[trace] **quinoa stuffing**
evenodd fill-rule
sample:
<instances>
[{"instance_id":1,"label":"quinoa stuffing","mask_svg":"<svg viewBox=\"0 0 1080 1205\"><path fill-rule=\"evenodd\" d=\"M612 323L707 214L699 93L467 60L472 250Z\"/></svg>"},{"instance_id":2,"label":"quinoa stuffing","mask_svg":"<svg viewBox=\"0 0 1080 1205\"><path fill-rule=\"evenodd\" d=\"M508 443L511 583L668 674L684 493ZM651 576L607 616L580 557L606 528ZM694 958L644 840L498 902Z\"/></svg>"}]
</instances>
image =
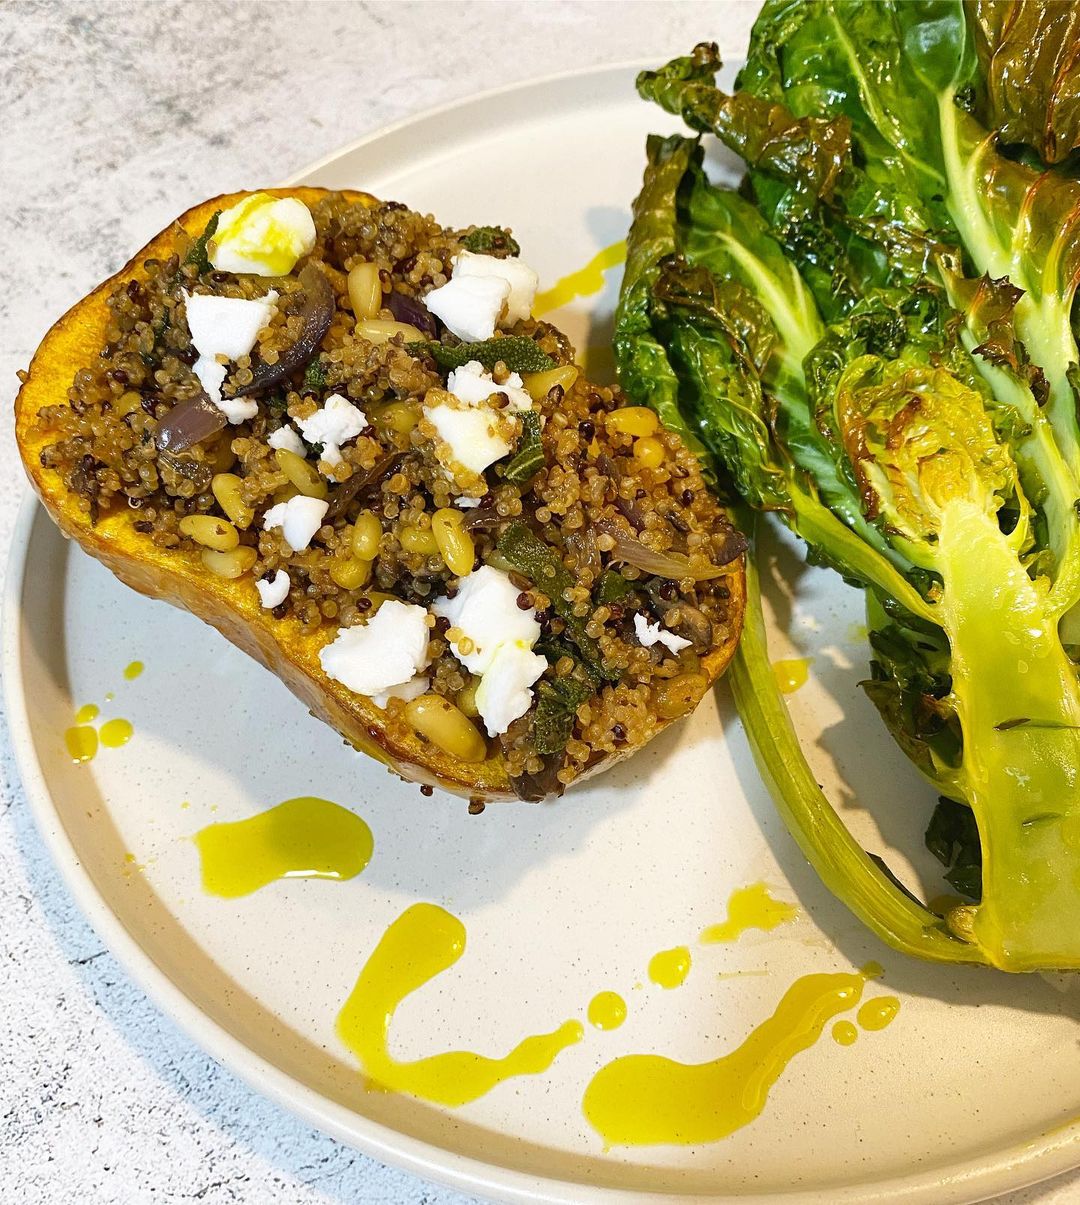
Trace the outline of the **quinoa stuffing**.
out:
<instances>
[{"instance_id":1,"label":"quinoa stuffing","mask_svg":"<svg viewBox=\"0 0 1080 1205\"><path fill-rule=\"evenodd\" d=\"M524 799L554 795L608 755L640 746L664 723L693 709L710 684L700 659L733 637L739 621L728 585L746 545L704 483L695 456L646 409L626 406L618 389L588 383L564 334L530 315L537 282L508 230L486 227L452 230L402 206L328 193L309 207L298 200L254 193L215 217L194 241L179 231L174 255L145 263L146 280L121 283L108 299L109 320L98 359L76 372L66 402L39 410L43 468L58 475L92 524L125 509L148 546L201 562L207 573L244 582L270 615L326 634L320 662L327 675L381 707L387 729L412 734L467 762L500 755L515 792Z\"/></svg>"}]
</instances>

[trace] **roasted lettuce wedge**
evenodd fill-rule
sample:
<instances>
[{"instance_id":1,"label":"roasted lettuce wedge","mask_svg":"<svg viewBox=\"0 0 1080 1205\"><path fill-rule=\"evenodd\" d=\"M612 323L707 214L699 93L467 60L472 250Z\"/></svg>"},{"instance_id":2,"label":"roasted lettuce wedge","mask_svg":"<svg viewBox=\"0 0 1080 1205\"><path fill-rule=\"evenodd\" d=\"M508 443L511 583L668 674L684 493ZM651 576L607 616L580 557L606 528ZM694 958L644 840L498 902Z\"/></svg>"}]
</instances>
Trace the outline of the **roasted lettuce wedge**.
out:
<instances>
[{"instance_id":1,"label":"roasted lettuce wedge","mask_svg":"<svg viewBox=\"0 0 1080 1205\"><path fill-rule=\"evenodd\" d=\"M957 0L856 5L822 0L769 0L755 24L746 64L730 94L716 84L717 49L708 43L638 79L640 95L683 117L697 137L651 139L629 247L630 275L617 321L616 346L627 390L648 399L637 365L660 361L657 406L670 397L706 453L720 483L757 510L771 512L806 541L809 560L834 568L866 594L872 652L866 690L893 736L940 798L927 815L927 843L966 899L934 912L920 904L852 840L812 779L772 679L752 574L745 638L730 679L757 759L794 836L829 888L890 945L920 957L1024 971L1080 968L1080 708L1075 631L1080 582L1080 475L1076 341L1071 320L1078 280L1080 189L1065 164L1048 169L1003 144L1026 140L1050 163L1064 158L1071 120L1067 102L1054 129L1041 122L1071 87L1069 54L1052 54L1056 16L1039 6L964 4ZM701 137L715 136L744 159L747 173L737 190L715 186L703 172ZM1040 50L1019 69L1010 36L1022 19L1037 31ZM647 340L650 359L635 361L633 347Z\"/></svg>"}]
</instances>

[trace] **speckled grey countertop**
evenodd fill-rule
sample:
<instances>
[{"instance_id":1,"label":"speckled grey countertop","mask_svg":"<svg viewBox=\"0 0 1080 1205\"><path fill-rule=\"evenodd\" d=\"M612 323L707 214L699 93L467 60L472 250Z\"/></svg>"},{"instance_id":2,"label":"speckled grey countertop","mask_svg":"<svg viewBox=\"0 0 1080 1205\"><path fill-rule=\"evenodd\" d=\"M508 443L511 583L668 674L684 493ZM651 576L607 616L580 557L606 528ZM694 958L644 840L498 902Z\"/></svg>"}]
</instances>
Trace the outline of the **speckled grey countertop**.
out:
<instances>
[{"instance_id":1,"label":"speckled grey countertop","mask_svg":"<svg viewBox=\"0 0 1080 1205\"><path fill-rule=\"evenodd\" d=\"M16 369L25 366L49 323L179 212L208 195L275 182L368 130L455 97L565 68L678 53L699 36L716 38L729 53L743 47L756 3L725 3L296 3L0 2L0 396L13 396ZM128 980L69 899L33 828L4 726L0 742L0 1202L329 1202L446 1205L467 1199L385 1167L322 1135L255 1094L201 1053ZM24 487L8 423L0 429L0 547L7 547ZM1073 1175L1007 1199L1058 1205L1080 1199L1080 1177Z\"/></svg>"}]
</instances>

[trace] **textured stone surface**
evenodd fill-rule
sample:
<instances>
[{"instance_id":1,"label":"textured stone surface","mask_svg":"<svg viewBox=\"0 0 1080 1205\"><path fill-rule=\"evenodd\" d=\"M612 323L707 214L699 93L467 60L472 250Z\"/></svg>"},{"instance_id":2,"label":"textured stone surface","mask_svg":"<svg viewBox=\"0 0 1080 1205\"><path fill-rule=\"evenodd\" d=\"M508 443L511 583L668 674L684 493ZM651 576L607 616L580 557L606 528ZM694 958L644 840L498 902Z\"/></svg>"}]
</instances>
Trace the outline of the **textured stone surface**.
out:
<instances>
[{"instance_id":1,"label":"textured stone surface","mask_svg":"<svg viewBox=\"0 0 1080 1205\"><path fill-rule=\"evenodd\" d=\"M415 111L483 89L572 67L680 53L695 37L715 37L729 53L743 46L756 3L484 3L12 3L0 3L0 266L0 397L10 402L16 378L50 322L180 211L209 194L274 182L365 132ZM467 1199L378 1164L318 1133L252 1092L195 1048L128 980L75 909L45 853L30 819L4 726L0 741L0 1202L347 1202L368 1205L450 1205ZM0 547L6 548L24 487L7 421L0 428ZM1077 1201L1080 1179L1067 1178L1011 1198L1012 1203Z\"/></svg>"}]
</instances>

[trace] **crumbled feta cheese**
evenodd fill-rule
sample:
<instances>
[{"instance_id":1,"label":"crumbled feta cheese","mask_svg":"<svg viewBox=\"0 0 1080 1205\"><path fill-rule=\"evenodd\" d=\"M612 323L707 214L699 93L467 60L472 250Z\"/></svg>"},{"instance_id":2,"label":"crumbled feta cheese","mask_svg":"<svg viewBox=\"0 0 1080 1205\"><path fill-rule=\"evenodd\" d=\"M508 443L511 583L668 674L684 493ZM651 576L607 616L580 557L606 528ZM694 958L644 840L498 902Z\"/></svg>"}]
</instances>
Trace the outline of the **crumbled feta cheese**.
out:
<instances>
[{"instance_id":1,"label":"crumbled feta cheese","mask_svg":"<svg viewBox=\"0 0 1080 1205\"><path fill-rule=\"evenodd\" d=\"M405 683L377 693L371 696L372 702L381 709L385 709L391 699L396 698L406 702L410 701L425 693L430 684L429 678L417 675Z\"/></svg>"},{"instance_id":2,"label":"crumbled feta cheese","mask_svg":"<svg viewBox=\"0 0 1080 1205\"><path fill-rule=\"evenodd\" d=\"M301 257L310 253L316 243L316 229L310 212L305 204L296 198L275 198L265 193L255 193L220 214L217 227L208 244L210 262L217 270L274 277L288 275Z\"/></svg>"},{"instance_id":3,"label":"crumbled feta cheese","mask_svg":"<svg viewBox=\"0 0 1080 1205\"><path fill-rule=\"evenodd\" d=\"M424 409L425 415L434 426L440 438L449 446L451 458L472 474L482 474L487 467L511 453L511 444L497 431L497 414L488 408L458 408L440 403Z\"/></svg>"},{"instance_id":4,"label":"crumbled feta cheese","mask_svg":"<svg viewBox=\"0 0 1080 1205\"><path fill-rule=\"evenodd\" d=\"M443 322L454 335L466 342L476 342L491 338L510 292L510 286L505 280L492 277L469 276L454 277L446 284L429 292L423 299L428 310Z\"/></svg>"},{"instance_id":5,"label":"crumbled feta cheese","mask_svg":"<svg viewBox=\"0 0 1080 1205\"><path fill-rule=\"evenodd\" d=\"M448 374L447 389L461 401L470 405L482 404L495 394L501 393L506 395L511 409L518 411L532 409L533 400L524 388L520 374L511 373L504 384L497 384L490 373L477 361L471 361Z\"/></svg>"},{"instance_id":6,"label":"crumbled feta cheese","mask_svg":"<svg viewBox=\"0 0 1080 1205\"><path fill-rule=\"evenodd\" d=\"M272 448L290 451L303 458L307 457L307 450L299 435L291 425L285 424L267 437L267 444Z\"/></svg>"},{"instance_id":7,"label":"crumbled feta cheese","mask_svg":"<svg viewBox=\"0 0 1080 1205\"><path fill-rule=\"evenodd\" d=\"M309 417L297 421L305 440L312 444L322 444L321 459L333 466L342 462L340 446L359 435L369 424L363 411L340 395L335 394L327 398L324 404Z\"/></svg>"},{"instance_id":8,"label":"crumbled feta cheese","mask_svg":"<svg viewBox=\"0 0 1080 1205\"><path fill-rule=\"evenodd\" d=\"M482 498L461 495L455 501L455 505L461 509L471 509L481 506Z\"/></svg>"},{"instance_id":9,"label":"crumbled feta cheese","mask_svg":"<svg viewBox=\"0 0 1080 1205\"><path fill-rule=\"evenodd\" d=\"M220 392L227 372L226 365L219 362L218 357L234 360L249 354L255 344L259 332L269 323L278 294L271 289L264 298L252 300L184 293L188 326L194 346L200 355L192 369L208 396L234 425L250 419L258 413L257 403L247 398L223 399Z\"/></svg>"},{"instance_id":10,"label":"crumbled feta cheese","mask_svg":"<svg viewBox=\"0 0 1080 1205\"><path fill-rule=\"evenodd\" d=\"M305 551L321 526L329 504L325 501L298 494L286 502L278 504L268 509L263 518L263 529L280 528L285 541L293 551Z\"/></svg>"},{"instance_id":11,"label":"crumbled feta cheese","mask_svg":"<svg viewBox=\"0 0 1080 1205\"><path fill-rule=\"evenodd\" d=\"M377 706L386 706L377 700L395 688L410 687L418 673L427 665L429 635L427 612L421 607L391 599L386 601L365 625L340 629L335 639L320 650L320 662L326 675L357 693L372 696Z\"/></svg>"},{"instance_id":12,"label":"crumbled feta cheese","mask_svg":"<svg viewBox=\"0 0 1080 1205\"><path fill-rule=\"evenodd\" d=\"M658 622L652 623L641 612L634 615L635 633L640 644L645 647L651 647L659 642L674 654L691 645L691 641L662 628Z\"/></svg>"},{"instance_id":13,"label":"crumbled feta cheese","mask_svg":"<svg viewBox=\"0 0 1080 1205\"><path fill-rule=\"evenodd\" d=\"M231 360L235 360L251 352L260 331L268 325L278 296L277 291L271 290L260 299L244 299L205 294L184 293L187 322L193 344L201 355L215 356L222 355Z\"/></svg>"},{"instance_id":14,"label":"crumbled feta cheese","mask_svg":"<svg viewBox=\"0 0 1080 1205\"><path fill-rule=\"evenodd\" d=\"M462 581L454 598L439 598L432 605L433 614L449 619L452 627L459 629L471 646L468 652L462 652L459 646L454 646L454 654L472 673L482 673L488 668L499 644L519 642L530 648L539 638L541 630L534 609L522 610L516 605L519 592L505 572L483 564Z\"/></svg>"},{"instance_id":15,"label":"crumbled feta cheese","mask_svg":"<svg viewBox=\"0 0 1080 1205\"><path fill-rule=\"evenodd\" d=\"M469 671L482 677L476 696L478 710L491 737L504 732L513 721L528 710L532 697L530 688L546 669L546 660L530 651L542 633L534 609L522 610L517 606L518 590L503 571L484 565L463 579L454 598L438 598L431 607L434 614L447 618L460 633L451 643L454 654Z\"/></svg>"},{"instance_id":16,"label":"crumbled feta cheese","mask_svg":"<svg viewBox=\"0 0 1080 1205\"><path fill-rule=\"evenodd\" d=\"M463 251L453 260L453 279L470 278L498 279L506 282L509 287L509 294L506 301L505 324L509 326L530 317L539 281L537 273L529 266L517 258L500 258L484 254Z\"/></svg>"},{"instance_id":17,"label":"crumbled feta cheese","mask_svg":"<svg viewBox=\"0 0 1080 1205\"><path fill-rule=\"evenodd\" d=\"M475 693L475 704L489 736L496 736L506 731L512 722L526 713L532 704L532 686L542 676L548 665L546 659L518 642L499 646Z\"/></svg>"},{"instance_id":18,"label":"crumbled feta cheese","mask_svg":"<svg viewBox=\"0 0 1080 1205\"><path fill-rule=\"evenodd\" d=\"M210 356L202 355L194 363L192 370L210 399L221 408L222 403L221 394L221 388L227 374L227 365ZM246 404L248 399L237 399Z\"/></svg>"},{"instance_id":19,"label":"crumbled feta cheese","mask_svg":"<svg viewBox=\"0 0 1080 1205\"><path fill-rule=\"evenodd\" d=\"M272 609L283 603L288 596L291 583L289 574L282 570L276 570L272 578L259 579L255 584L263 607L267 609Z\"/></svg>"}]
</instances>

